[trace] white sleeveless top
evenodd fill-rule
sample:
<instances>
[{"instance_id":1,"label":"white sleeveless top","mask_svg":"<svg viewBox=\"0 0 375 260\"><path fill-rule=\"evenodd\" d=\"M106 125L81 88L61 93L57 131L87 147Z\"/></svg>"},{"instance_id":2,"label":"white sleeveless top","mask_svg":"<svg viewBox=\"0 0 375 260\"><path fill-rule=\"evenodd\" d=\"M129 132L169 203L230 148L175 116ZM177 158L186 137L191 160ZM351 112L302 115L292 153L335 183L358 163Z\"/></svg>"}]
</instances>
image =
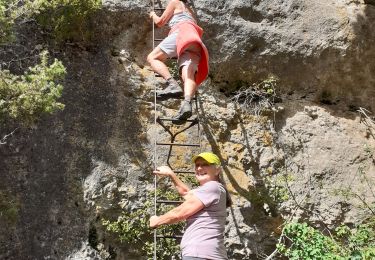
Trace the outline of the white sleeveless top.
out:
<instances>
[{"instance_id":1,"label":"white sleeveless top","mask_svg":"<svg viewBox=\"0 0 375 260\"><path fill-rule=\"evenodd\" d=\"M186 8L183 2L181 2L182 8L183 6L183 11L178 13L174 14L172 18L169 20L168 25L171 28L175 25L179 23L179 22L186 21L190 20L191 21L195 23L195 21L194 19L188 11L186 11Z\"/></svg>"}]
</instances>

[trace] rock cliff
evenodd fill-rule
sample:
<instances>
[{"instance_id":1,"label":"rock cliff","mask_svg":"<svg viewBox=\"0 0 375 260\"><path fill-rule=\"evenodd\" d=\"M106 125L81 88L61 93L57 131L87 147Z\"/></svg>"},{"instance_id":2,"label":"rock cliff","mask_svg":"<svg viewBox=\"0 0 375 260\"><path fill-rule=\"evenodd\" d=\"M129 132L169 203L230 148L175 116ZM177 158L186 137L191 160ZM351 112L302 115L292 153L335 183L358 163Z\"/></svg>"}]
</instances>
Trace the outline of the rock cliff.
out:
<instances>
[{"instance_id":1,"label":"rock cliff","mask_svg":"<svg viewBox=\"0 0 375 260\"><path fill-rule=\"evenodd\" d=\"M199 101L203 143L203 148L217 153L223 162L224 176L234 202L228 213L226 237L229 259L260 259L274 251L283 221L291 219L301 219L322 228L331 229L341 223L354 224L373 214L375 173L375 132L372 114L375 110L375 9L374 1L350 0L339 1L271 0L192 0L191 4L197 13L200 25L205 29L204 40L210 52L210 76L200 88ZM103 9L95 18L94 42L87 46L65 45L54 55L63 61L68 70L62 102L66 104L66 109L55 116L44 117L33 129L19 130L16 137L0 147L0 167L1 179L0 208L14 213L0 216L0 259L109 259L147 259L134 251L131 245L121 244L105 231L101 223L102 216L117 216L121 210L131 210L144 204L148 193L152 191L153 145L155 135L167 138L162 131L154 126L153 89L162 87L163 81L155 77L146 63L145 58L152 48L152 32L148 14L151 9L150 1L103 1ZM240 87L250 88L272 75L279 79L276 86L277 100L258 116L231 99ZM173 164L188 161L191 154L175 149ZM163 113L169 114L178 108L178 102L170 101L162 105ZM182 140L194 140L193 132L189 131ZM30 44L39 45L41 39L30 37ZM160 161L166 158L162 153Z\"/></svg>"}]
</instances>

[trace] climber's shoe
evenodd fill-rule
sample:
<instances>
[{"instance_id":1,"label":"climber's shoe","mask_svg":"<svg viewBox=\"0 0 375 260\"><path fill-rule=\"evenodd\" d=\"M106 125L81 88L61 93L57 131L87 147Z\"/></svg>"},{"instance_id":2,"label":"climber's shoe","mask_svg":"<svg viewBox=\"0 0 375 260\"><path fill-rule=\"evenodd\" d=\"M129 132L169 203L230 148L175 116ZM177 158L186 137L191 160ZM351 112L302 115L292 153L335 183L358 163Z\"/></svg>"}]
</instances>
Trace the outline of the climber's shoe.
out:
<instances>
[{"instance_id":1,"label":"climber's shoe","mask_svg":"<svg viewBox=\"0 0 375 260\"><path fill-rule=\"evenodd\" d=\"M180 124L192 116L192 107L191 102L187 101L188 100L183 100L181 104L180 108L177 114L172 118L172 122L176 124Z\"/></svg>"},{"instance_id":2,"label":"climber's shoe","mask_svg":"<svg viewBox=\"0 0 375 260\"><path fill-rule=\"evenodd\" d=\"M172 78L168 80L167 81L167 87L163 90L157 91L156 94L156 98L159 100L165 100L169 98L174 98L181 97L183 96L183 92L180 86L178 85L177 81Z\"/></svg>"}]
</instances>

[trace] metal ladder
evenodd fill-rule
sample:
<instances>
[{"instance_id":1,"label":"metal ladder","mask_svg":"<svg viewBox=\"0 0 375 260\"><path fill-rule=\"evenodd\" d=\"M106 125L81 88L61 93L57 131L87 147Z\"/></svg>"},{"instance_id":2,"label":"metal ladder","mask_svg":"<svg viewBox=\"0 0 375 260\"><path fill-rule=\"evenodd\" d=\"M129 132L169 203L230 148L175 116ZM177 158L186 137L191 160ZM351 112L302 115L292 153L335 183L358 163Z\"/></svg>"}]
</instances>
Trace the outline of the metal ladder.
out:
<instances>
[{"instance_id":1,"label":"metal ladder","mask_svg":"<svg viewBox=\"0 0 375 260\"><path fill-rule=\"evenodd\" d=\"M160 148L165 147L169 148L164 165L168 165L176 174L195 174L195 172L191 170L181 169L176 169L172 166L171 159L173 156L172 152L174 147L183 147L187 149L191 149L195 148L201 150L201 129L199 121L199 105L197 92L193 99L194 103L194 109L193 118L181 121L180 129L177 131L171 131L176 126L173 122L172 118L158 116L159 113L158 106L156 95L156 83L154 89L154 153L153 155L154 169L160 165L158 156ZM159 199L157 194L158 184L158 177L154 176L154 215L157 215L159 205L166 204L177 205L182 203L184 201L176 201ZM196 142L192 143L186 142L176 142L176 137L194 126L196 129ZM154 229L154 254L153 259L157 260L157 247L159 239L181 239L182 235L181 234L163 235L158 234L158 229ZM159 137L157 131L160 126L164 129L165 133L168 133L170 138L170 142L158 142ZM152 9L159 15L165 10L160 0L152 0ZM156 26L152 21L152 45L154 50L156 44L163 40L163 37L155 37L156 33ZM156 72L155 75L161 77ZM189 160L189 166L191 163ZM157 2L157 5L154 3Z\"/></svg>"}]
</instances>

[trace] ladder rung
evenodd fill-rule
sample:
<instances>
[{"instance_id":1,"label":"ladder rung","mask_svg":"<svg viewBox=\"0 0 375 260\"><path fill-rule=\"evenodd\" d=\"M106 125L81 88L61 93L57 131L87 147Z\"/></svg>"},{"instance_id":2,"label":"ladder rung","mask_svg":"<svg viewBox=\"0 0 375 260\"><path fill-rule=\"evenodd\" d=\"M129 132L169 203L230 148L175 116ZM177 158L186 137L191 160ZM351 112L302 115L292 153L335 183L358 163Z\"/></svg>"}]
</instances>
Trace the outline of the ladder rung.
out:
<instances>
[{"instance_id":1,"label":"ladder rung","mask_svg":"<svg viewBox=\"0 0 375 260\"><path fill-rule=\"evenodd\" d=\"M175 173L182 173L180 174L186 173L191 174L195 174L195 171L191 171L181 170L174 170Z\"/></svg>"},{"instance_id":2,"label":"ladder rung","mask_svg":"<svg viewBox=\"0 0 375 260\"><path fill-rule=\"evenodd\" d=\"M183 146L196 147L200 147L200 144L196 144L182 143L158 143L158 142L155 144L160 145L164 145L168 146L166 145L173 146Z\"/></svg>"},{"instance_id":3,"label":"ladder rung","mask_svg":"<svg viewBox=\"0 0 375 260\"><path fill-rule=\"evenodd\" d=\"M158 38L154 39L154 41L163 41L165 39L161 38Z\"/></svg>"},{"instance_id":4,"label":"ladder rung","mask_svg":"<svg viewBox=\"0 0 375 260\"><path fill-rule=\"evenodd\" d=\"M165 10L165 8L160 8L154 7L154 10L161 11L161 10Z\"/></svg>"},{"instance_id":5,"label":"ladder rung","mask_svg":"<svg viewBox=\"0 0 375 260\"><path fill-rule=\"evenodd\" d=\"M180 204L184 202L182 201L178 201L164 200L159 200L155 201L158 203L169 204Z\"/></svg>"},{"instance_id":6,"label":"ladder rung","mask_svg":"<svg viewBox=\"0 0 375 260\"><path fill-rule=\"evenodd\" d=\"M171 238L178 239L182 238L182 235L158 235L155 237L160 238Z\"/></svg>"},{"instance_id":7,"label":"ladder rung","mask_svg":"<svg viewBox=\"0 0 375 260\"><path fill-rule=\"evenodd\" d=\"M184 96L179 96L181 97L173 97L173 99L184 99ZM158 98L158 101L164 101L169 99L166 99ZM192 100L195 100L195 98L192 98ZM175 121L180 121L178 120L172 120ZM187 120L183 120L181 121L185 121Z\"/></svg>"},{"instance_id":8,"label":"ladder rung","mask_svg":"<svg viewBox=\"0 0 375 260\"><path fill-rule=\"evenodd\" d=\"M176 120L171 120L171 118L160 118L161 120L168 121L174 121ZM173 97L173 99L184 99L184 96L180 96L178 97ZM195 95L192 99L191 97L191 101L196 101L197 99ZM156 77L161 77L161 75L157 73L154 73ZM192 119L190 120L182 120L185 121L193 121L196 119ZM160 98L157 99L161 101L167 100L168 99L164 99L160 100Z\"/></svg>"},{"instance_id":9,"label":"ladder rung","mask_svg":"<svg viewBox=\"0 0 375 260\"><path fill-rule=\"evenodd\" d=\"M176 121L176 119L170 118L158 118L162 121ZM189 119L183 120L181 121L190 122L194 122L199 120L196 118L193 119Z\"/></svg>"}]
</instances>

